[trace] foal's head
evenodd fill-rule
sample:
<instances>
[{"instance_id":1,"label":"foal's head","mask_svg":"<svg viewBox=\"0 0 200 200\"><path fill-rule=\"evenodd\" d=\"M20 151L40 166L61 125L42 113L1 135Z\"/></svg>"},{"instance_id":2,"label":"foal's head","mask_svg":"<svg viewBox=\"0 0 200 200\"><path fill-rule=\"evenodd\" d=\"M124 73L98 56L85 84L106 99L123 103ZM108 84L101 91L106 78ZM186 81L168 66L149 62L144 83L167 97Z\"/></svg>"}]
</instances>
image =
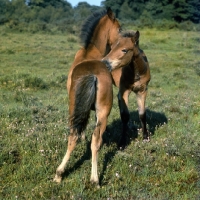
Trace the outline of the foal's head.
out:
<instances>
[{"instance_id":1,"label":"foal's head","mask_svg":"<svg viewBox=\"0 0 200 200\"><path fill-rule=\"evenodd\" d=\"M122 34L117 41L117 42L112 45L111 50L108 55L103 58L102 60L111 70L122 67L127 66L131 61L133 58L138 56L140 52L139 47L139 38L140 34L139 31L134 32L128 32L122 33Z\"/></svg>"},{"instance_id":2,"label":"foal's head","mask_svg":"<svg viewBox=\"0 0 200 200\"><path fill-rule=\"evenodd\" d=\"M107 8L107 10L102 10L94 12L91 16L88 17L84 23L82 27L80 36L81 42L84 46L87 50L87 48L90 43L95 44L96 47L101 49L101 47L105 48L106 45L109 45L109 48L117 40L120 34L120 25L114 14L110 8Z\"/></svg>"}]
</instances>

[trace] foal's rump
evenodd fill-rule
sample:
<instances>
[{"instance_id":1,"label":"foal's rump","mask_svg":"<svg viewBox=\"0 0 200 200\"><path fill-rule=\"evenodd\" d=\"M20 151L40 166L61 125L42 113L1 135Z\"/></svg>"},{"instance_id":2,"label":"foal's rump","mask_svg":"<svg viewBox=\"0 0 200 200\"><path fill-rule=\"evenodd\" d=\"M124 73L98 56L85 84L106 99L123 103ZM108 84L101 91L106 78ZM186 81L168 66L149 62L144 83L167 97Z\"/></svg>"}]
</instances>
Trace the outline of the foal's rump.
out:
<instances>
[{"instance_id":1,"label":"foal's rump","mask_svg":"<svg viewBox=\"0 0 200 200\"><path fill-rule=\"evenodd\" d=\"M107 68L105 64L100 61L94 60L88 60L90 61L85 61L77 65L74 69L72 73L72 83L71 88L69 94L69 101L70 101L69 105L70 125L72 129L76 130L79 135L84 131L87 125L90 113L90 110L95 110L97 117L101 111L103 117L107 117L109 115L112 105L113 97L112 84L112 80L111 75Z\"/></svg>"}]
</instances>

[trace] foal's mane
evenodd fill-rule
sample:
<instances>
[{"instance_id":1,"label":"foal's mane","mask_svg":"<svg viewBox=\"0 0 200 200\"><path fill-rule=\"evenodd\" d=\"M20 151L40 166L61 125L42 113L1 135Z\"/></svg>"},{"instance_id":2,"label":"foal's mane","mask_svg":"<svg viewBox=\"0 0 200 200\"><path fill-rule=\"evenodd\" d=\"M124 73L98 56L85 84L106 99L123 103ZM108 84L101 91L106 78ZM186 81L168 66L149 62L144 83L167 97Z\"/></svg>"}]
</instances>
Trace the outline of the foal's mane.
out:
<instances>
[{"instance_id":1,"label":"foal's mane","mask_svg":"<svg viewBox=\"0 0 200 200\"><path fill-rule=\"evenodd\" d=\"M121 33L122 37L129 37L129 38L134 36L135 32L133 31L125 31ZM143 50L139 48L140 53L141 53L143 58L145 62L148 62L148 60L146 56L147 55L145 55ZM139 47L139 41L138 39L137 44Z\"/></svg>"},{"instance_id":2,"label":"foal's mane","mask_svg":"<svg viewBox=\"0 0 200 200\"><path fill-rule=\"evenodd\" d=\"M121 33L122 37L133 37L135 33L134 31L124 31Z\"/></svg>"},{"instance_id":3,"label":"foal's mane","mask_svg":"<svg viewBox=\"0 0 200 200\"><path fill-rule=\"evenodd\" d=\"M91 16L88 17L82 26L80 35L81 43L85 48L87 48L89 44L93 34L94 30L96 27L96 26L101 18L107 14L107 11L105 10L102 10L94 12Z\"/></svg>"},{"instance_id":4,"label":"foal's mane","mask_svg":"<svg viewBox=\"0 0 200 200\"><path fill-rule=\"evenodd\" d=\"M129 37L129 38L134 36L136 32L134 31L125 31L121 33L122 37ZM139 45L139 39L137 42L137 45Z\"/></svg>"}]
</instances>

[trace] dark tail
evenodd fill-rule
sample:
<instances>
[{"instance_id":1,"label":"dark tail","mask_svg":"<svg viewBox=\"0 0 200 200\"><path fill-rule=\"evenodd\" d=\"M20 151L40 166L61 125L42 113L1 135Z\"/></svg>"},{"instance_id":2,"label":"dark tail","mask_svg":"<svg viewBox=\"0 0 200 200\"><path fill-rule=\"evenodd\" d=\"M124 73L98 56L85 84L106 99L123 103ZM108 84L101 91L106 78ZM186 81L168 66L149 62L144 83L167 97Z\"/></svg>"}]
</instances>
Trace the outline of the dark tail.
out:
<instances>
[{"instance_id":1,"label":"dark tail","mask_svg":"<svg viewBox=\"0 0 200 200\"><path fill-rule=\"evenodd\" d=\"M87 125L90 114L90 111L95 102L96 98L96 86L97 80L96 76L92 75L88 75L78 79L75 90L75 106L73 115L71 116L71 120L72 128L76 130L78 134L81 134L82 131L84 131Z\"/></svg>"}]
</instances>

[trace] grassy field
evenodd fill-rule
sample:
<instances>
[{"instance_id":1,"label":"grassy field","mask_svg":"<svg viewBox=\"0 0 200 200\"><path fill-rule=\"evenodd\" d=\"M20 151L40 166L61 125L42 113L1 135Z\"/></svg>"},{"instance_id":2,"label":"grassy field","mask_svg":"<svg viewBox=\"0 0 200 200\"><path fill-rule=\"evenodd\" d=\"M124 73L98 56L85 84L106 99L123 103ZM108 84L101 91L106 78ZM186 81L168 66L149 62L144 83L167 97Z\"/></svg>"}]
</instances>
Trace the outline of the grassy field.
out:
<instances>
[{"instance_id":1,"label":"grassy field","mask_svg":"<svg viewBox=\"0 0 200 200\"><path fill-rule=\"evenodd\" d=\"M57 35L10 33L1 28L0 33L0 174L0 199L138 199L182 199L200 199L200 88L200 33L193 31L189 32L176 30L160 31L153 29L141 29L140 45L147 55L150 64L152 79L149 85L149 93L146 102L148 127L152 134L150 143L144 143L142 139L137 110L135 95L131 94L129 100L129 106L131 115L129 137L129 143L124 151L117 150L117 144L120 137L121 125L116 95L118 88L114 88L114 102L107 129L104 135L104 142L99 154L99 165L100 189L93 187L90 183L91 160L90 145L91 133L95 124L93 112L86 133L86 140L79 142L67 167L61 184L57 184L52 181L57 167L60 163L66 150L68 130L67 124L68 110L68 98L65 85L69 68L73 60L75 53L79 48L79 42L77 37L72 35ZM136 125L138 132L138 137L134 139ZM128 27L134 29L137 27Z\"/></svg>"}]
</instances>

